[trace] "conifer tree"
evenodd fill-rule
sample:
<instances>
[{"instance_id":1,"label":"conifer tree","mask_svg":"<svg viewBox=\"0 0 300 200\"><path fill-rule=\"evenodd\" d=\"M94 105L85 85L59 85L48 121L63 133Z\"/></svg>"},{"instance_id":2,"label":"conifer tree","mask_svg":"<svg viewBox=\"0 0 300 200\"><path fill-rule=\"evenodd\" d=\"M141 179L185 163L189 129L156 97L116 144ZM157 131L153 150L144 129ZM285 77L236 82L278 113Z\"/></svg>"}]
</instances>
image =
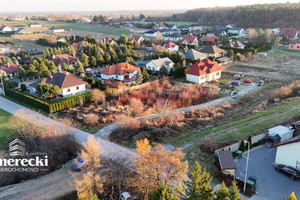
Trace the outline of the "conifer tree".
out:
<instances>
[{"instance_id":1,"label":"conifer tree","mask_svg":"<svg viewBox=\"0 0 300 200\"><path fill-rule=\"evenodd\" d=\"M206 200L212 200L214 196L214 187L213 189L210 185L212 178L208 172L205 171L207 170L202 171L202 169L199 163L197 161L190 171L188 178L185 182L185 195L182 199L189 200L201 199Z\"/></svg>"},{"instance_id":2,"label":"conifer tree","mask_svg":"<svg viewBox=\"0 0 300 200\"><path fill-rule=\"evenodd\" d=\"M297 200L296 196L294 192L290 193L292 194L286 199L289 200Z\"/></svg>"},{"instance_id":3,"label":"conifer tree","mask_svg":"<svg viewBox=\"0 0 300 200\"><path fill-rule=\"evenodd\" d=\"M81 62L79 61L77 62L76 75L78 75L79 76L83 74L84 72L84 68Z\"/></svg>"},{"instance_id":4,"label":"conifer tree","mask_svg":"<svg viewBox=\"0 0 300 200\"><path fill-rule=\"evenodd\" d=\"M242 200L241 196L240 198L239 190L237 186L235 180L232 184L232 185L229 190L229 199L232 200Z\"/></svg>"},{"instance_id":5,"label":"conifer tree","mask_svg":"<svg viewBox=\"0 0 300 200\"><path fill-rule=\"evenodd\" d=\"M218 200L229 200L228 194L229 195L228 189L223 181L220 187L215 193L215 198L213 199Z\"/></svg>"},{"instance_id":6,"label":"conifer tree","mask_svg":"<svg viewBox=\"0 0 300 200\"><path fill-rule=\"evenodd\" d=\"M149 79L149 75L146 68L144 66L142 69L143 81L143 83L147 82Z\"/></svg>"},{"instance_id":7,"label":"conifer tree","mask_svg":"<svg viewBox=\"0 0 300 200\"><path fill-rule=\"evenodd\" d=\"M150 195L150 200L174 200L176 199L174 193L173 195L172 189L168 187L165 183L161 183L163 184L160 184L156 190Z\"/></svg>"}]
</instances>

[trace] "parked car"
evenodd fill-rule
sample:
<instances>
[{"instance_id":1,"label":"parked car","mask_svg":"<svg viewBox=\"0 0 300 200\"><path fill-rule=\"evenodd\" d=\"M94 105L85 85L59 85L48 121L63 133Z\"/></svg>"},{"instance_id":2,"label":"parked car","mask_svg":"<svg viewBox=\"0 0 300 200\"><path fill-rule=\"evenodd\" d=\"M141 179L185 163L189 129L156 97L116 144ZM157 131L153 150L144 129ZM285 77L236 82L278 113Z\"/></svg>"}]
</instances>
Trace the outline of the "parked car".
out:
<instances>
[{"instance_id":1,"label":"parked car","mask_svg":"<svg viewBox=\"0 0 300 200\"><path fill-rule=\"evenodd\" d=\"M238 92L233 90L229 91L229 92L231 95L238 94Z\"/></svg>"},{"instance_id":2,"label":"parked car","mask_svg":"<svg viewBox=\"0 0 300 200\"><path fill-rule=\"evenodd\" d=\"M239 74L235 74L234 77L236 80L240 80L241 79L241 75Z\"/></svg>"},{"instance_id":3,"label":"parked car","mask_svg":"<svg viewBox=\"0 0 300 200\"><path fill-rule=\"evenodd\" d=\"M295 180L300 178L300 172L296 169L292 167L286 165L280 164L276 165L275 166L276 171L278 171L283 173L291 177L291 179Z\"/></svg>"},{"instance_id":4,"label":"parked car","mask_svg":"<svg viewBox=\"0 0 300 200\"><path fill-rule=\"evenodd\" d=\"M249 79L246 79L242 82L247 83L251 83L253 82Z\"/></svg>"},{"instance_id":5,"label":"parked car","mask_svg":"<svg viewBox=\"0 0 300 200\"><path fill-rule=\"evenodd\" d=\"M77 163L74 163L73 170L76 171L81 171L81 169L87 166L84 162L84 160L80 159L79 160Z\"/></svg>"},{"instance_id":6,"label":"parked car","mask_svg":"<svg viewBox=\"0 0 300 200\"><path fill-rule=\"evenodd\" d=\"M238 81L234 81L230 83L232 84L230 85L239 86L240 83Z\"/></svg>"},{"instance_id":7,"label":"parked car","mask_svg":"<svg viewBox=\"0 0 300 200\"><path fill-rule=\"evenodd\" d=\"M265 81L261 80L259 81L257 86L261 86L265 83L263 82Z\"/></svg>"}]
</instances>

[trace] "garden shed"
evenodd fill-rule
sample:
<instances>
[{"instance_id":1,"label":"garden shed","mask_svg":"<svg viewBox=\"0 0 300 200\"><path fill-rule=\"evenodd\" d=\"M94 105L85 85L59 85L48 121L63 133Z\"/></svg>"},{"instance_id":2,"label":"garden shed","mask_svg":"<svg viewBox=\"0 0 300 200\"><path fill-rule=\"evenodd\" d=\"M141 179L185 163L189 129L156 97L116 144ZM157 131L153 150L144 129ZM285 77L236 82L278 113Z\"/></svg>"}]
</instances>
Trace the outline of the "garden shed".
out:
<instances>
[{"instance_id":1,"label":"garden shed","mask_svg":"<svg viewBox=\"0 0 300 200\"><path fill-rule=\"evenodd\" d=\"M225 151L218 151L217 154L220 168L221 172L225 175L229 175L234 176L235 174L236 165L235 164L231 151L227 150Z\"/></svg>"},{"instance_id":2,"label":"garden shed","mask_svg":"<svg viewBox=\"0 0 300 200\"><path fill-rule=\"evenodd\" d=\"M282 126L281 125L272 128L268 130L268 142L274 144L272 145L288 140L293 137L293 134L294 130L288 127Z\"/></svg>"}]
</instances>

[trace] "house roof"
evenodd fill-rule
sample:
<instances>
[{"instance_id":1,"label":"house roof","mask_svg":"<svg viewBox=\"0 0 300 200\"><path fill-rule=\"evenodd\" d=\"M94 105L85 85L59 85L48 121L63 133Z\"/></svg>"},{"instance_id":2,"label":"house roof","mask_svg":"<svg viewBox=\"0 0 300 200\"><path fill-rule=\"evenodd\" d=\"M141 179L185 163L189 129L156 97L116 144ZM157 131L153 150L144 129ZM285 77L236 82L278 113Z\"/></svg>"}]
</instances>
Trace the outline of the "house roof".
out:
<instances>
[{"instance_id":1,"label":"house roof","mask_svg":"<svg viewBox=\"0 0 300 200\"><path fill-rule=\"evenodd\" d=\"M45 83L49 84L56 85L61 89L63 89L80 85L87 84L87 83L77 76L69 72L63 71L64 72L59 72L52 75L30 84L31 87L35 87L39 84L41 83Z\"/></svg>"},{"instance_id":2,"label":"house roof","mask_svg":"<svg viewBox=\"0 0 300 200\"><path fill-rule=\"evenodd\" d=\"M57 66L62 66L63 63L66 63L68 65L76 63L79 60L78 57L73 57L72 55L66 54L58 54L60 55L56 55L49 59L50 60L52 60L55 64Z\"/></svg>"},{"instance_id":3,"label":"house roof","mask_svg":"<svg viewBox=\"0 0 300 200\"><path fill-rule=\"evenodd\" d=\"M153 33L157 32L157 30L152 29L150 30L149 30L143 33L146 34L155 34Z\"/></svg>"},{"instance_id":4,"label":"house roof","mask_svg":"<svg viewBox=\"0 0 300 200\"><path fill-rule=\"evenodd\" d=\"M173 48L177 46L177 47L179 46L172 42L167 42L164 46L166 49Z\"/></svg>"},{"instance_id":5,"label":"house roof","mask_svg":"<svg viewBox=\"0 0 300 200\"><path fill-rule=\"evenodd\" d=\"M89 43L86 41L81 41L77 43L74 43L71 45L74 49L78 51L80 47L85 45Z\"/></svg>"},{"instance_id":6,"label":"house roof","mask_svg":"<svg viewBox=\"0 0 300 200\"><path fill-rule=\"evenodd\" d=\"M116 65L112 65L106 68L99 72L102 74L111 75L115 74L120 75L125 75L127 73L133 73L133 72L138 70L138 67L136 67L126 62L122 63L120 63Z\"/></svg>"},{"instance_id":7,"label":"house roof","mask_svg":"<svg viewBox=\"0 0 300 200\"><path fill-rule=\"evenodd\" d=\"M138 34L132 34L129 36L129 40L133 40L137 41L142 38L143 38L143 36Z\"/></svg>"},{"instance_id":8,"label":"house roof","mask_svg":"<svg viewBox=\"0 0 300 200\"><path fill-rule=\"evenodd\" d=\"M241 28L230 28L228 29L229 33L231 31L241 31L243 29Z\"/></svg>"},{"instance_id":9,"label":"house roof","mask_svg":"<svg viewBox=\"0 0 300 200\"><path fill-rule=\"evenodd\" d=\"M281 146L289 144L296 143L300 142L300 136L298 136L293 138L292 138L283 142L279 143L274 146L278 146L276 147Z\"/></svg>"},{"instance_id":10,"label":"house roof","mask_svg":"<svg viewBox=\"0 0 300 200\"><path fill-rule=\"evenodd\" d=\"M211 45L209 46L208 46L200 50L200 52L204 53L213 54L222 53L226 53L226 51L216 46Z\"/></svg>"},{"instance_id":11,"label":"house roof","mask_svg":"<svg viewBox=\"0 0 300 200\"><path fill-rule=\"evenodd\" d=\"M241 48L246 46L239 41L232 41L232 40L228 42L228 43L222 46L226 47L235 48Z\"/></svg>"},{"instance_id":12,"label":"house roof","mask_svg":"<svg viewBox=\"0 0 300 200\"><path fill-rule=\"evenodd\" d=\"M295 39L297 40L294 40L290 42L289 43L289 44L293 44L300 43L300 39Z\"/></svg>"},{"instance_id":13,"label":"house roof","mask_svg":"<svg viewBox=\"0 0 300 200\"><path fill-rule=\"evenodd\" d=\"M33 32L24 28L21 28L16 31L15 32L16 34L27 33L31 33Z\"/></svg>"},{"instance_id":14,"label":"house roof","mask_svg":"<svg viewBox=\"0 0 300 200\"><path fill-rule=\"evenodd\" d=\"M181 38L184 36L178 33L174 33L172 34L167 34L164 36L165 38L168 37L176 38L177 36L177 38Z\"/></svg>"},{"instance_id":15,"label":"house roof","mask_svg":"<svg viewBox=\"0 0 300 200\"><path fill-rule=\"evenodd\" d=\"M181 29L186 29L190 27L189 25L182 25L177 28Z\"/></svg>"},{"instance_id":16,"label":"house roof","mask_svg":"<svg viewBox=\"0 0 300 200\"><path fill-rule=\"evenodd\" d=\"M202 59L207 57L206 54L205 54L193 49L190 49L186 52L185 57L189 59L193 59L197 60L198 59Z\"/></svg>"},{"instance_id":17,"label":"house roof","mask_svg":"<svg viewBox=\"0 0 300 200\"><path fill-rule=\"evenodd\" d=\"M280 34L281 33L288 37L289 38L295 38L297 36L298 30L295 28L281 28L280 30Z\"/></svg>"},{"instance_id":18,"label":"house roof","mask_svg":"<svg viewBox=\"0 0 300 200\"><path fill-rule=\"evenodd\" d=\"M201 38L202 41L214 42L213 43L217 40L219 40L219 39L216 35L212 34L206 34L208 35L203 35Z\"/></svg>"},{"instance_id":19,"label":"house roof","mask_svg":"<svg viewBox=\"0 0 300 200\"><path fill-rule=\"evenodd\" d=\"M171 63L175 64L174 63L170 58L166 57L165 58L161 58L149 61L152 63L157 67L159 68L163 65L166 65L167 66L171 64Z\"/></svg>"},{"instance_id":20,"label":"house roof","mask_svg":"<svg viewBox=\"0 0 300 200\"><path fill-rule=\"evenodd\" d=\"M59 28L55 26L50 28L49 27L49 31L60 30L65 30L63 28Z\"/></svg>"},{"instance_id":21,"label":"house roof","mask_svg":"<svg viewBox=\"0 0 300 200\"><path fill-rule=\"evenodd\" d=\"M0 64L0 69L6 72L6 74L11 74L17 72L19 70L20 66L15 64L5 63L7 64L1 65Z\"/></svg>"},{"instance_id":22,"label":"house roof","mask_svg":"<svg viewBox=\"0 0 300 200\"><path fill-rule=\"evenodd\" d=\"M189 69L184 73L187 74L193 75L197 76L200 76L211 73L219 71L222 71L223 69L216 61L212 61L208 59L206 59L206 60L200 63L201 62L196 62L196 63L191 65L190 69Z\"/></svg>"},{"instance_id":23,"label":"house roof","mask_svg":"<svg viewBox=\"0 0 300 200\"><path fill-rule=\"evenodd\" d=\"M184 37L181 42L185 42L184 41L189 44L196 42L194 41L198 39L197 38L196 36L184 36Z\"/></svg>"},{"instance_id":24,"label":"house roof","mask_svg":"<svg viewBox=\"0 0 300 200\"><path fill-rule=\"evenodd\" d=\"M107 37L102 40L104 43L107 43L112 44L117 42L111 37Z\"/></svg>"},{"instance_id":25,"label":"house roof","mask_svg":"<svg viewBox=\"0 0 300 200\"><path fill-rule=\"evenodd\" d=\"M218 151L217 153L220 166L221 170L228 169L236 169L236 165L235 165L233 157L231 151L227 150L225 151Z\"/></svg>"},{"instance_id":26,"label":"house roof","mask_svg":"<svg viewBox=\"0 0 300 200\"><path fill-rule=\"evenodd\" d=\"M164 23L160 22L156 24L155 23L154 27L166 27L166 25Z\"/></svg>"},{"instance_id":27,"label":"house roof","mask_svg":"<svg viewBox=\"0 0 300 200\"><path fill-rule=\"evenodd\" d=\"M215 30L211 30L209 33L209 34L222 35L224 31L225 35L227 33L223 30L213 29Z\"/></svg>"}]
</instances>

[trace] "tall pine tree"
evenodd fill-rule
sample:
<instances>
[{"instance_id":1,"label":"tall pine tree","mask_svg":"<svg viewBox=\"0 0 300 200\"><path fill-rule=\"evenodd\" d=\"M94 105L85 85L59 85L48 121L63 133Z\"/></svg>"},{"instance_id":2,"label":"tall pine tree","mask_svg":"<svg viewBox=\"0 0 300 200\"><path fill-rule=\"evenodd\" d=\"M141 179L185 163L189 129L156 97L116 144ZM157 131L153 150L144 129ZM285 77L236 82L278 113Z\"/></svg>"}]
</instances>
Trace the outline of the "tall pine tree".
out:
<instances>
[{"instance_id":1,"label":"tall pine tree","mask_svg":"<svg viewBox=\"0 0 300 200\"><path fill-rule=\"evenodd\" d=\"M174 200L176 199L174 193L173 195L172 189L168 187L165 183L162 183L162 184L158 186L158 187L150 196L150 200Z\"/></svg>"},{"instance_id":2,"label":"tall pine tree","mask_svg":"<svg viewBox=\"0 0 300 200\"><path fill-rule=\"evenodd\" d=\"M224 182L223 181L219 189L215 192L215 196L214 200L229 200L229 193L227 188Z\"/></svg>"},{"instance_id":3,"label":"tall pine tree","mask_svg":"<svg viewBox=\"0 0 300 200\"><path fill-rule=\"evenodd\" d=\"M239 190L237 186L235 180L232 184L232 185L229 190L229 199L232 200L242 200L241 196L240 198Z\"/></svg>"}]
</instances>

